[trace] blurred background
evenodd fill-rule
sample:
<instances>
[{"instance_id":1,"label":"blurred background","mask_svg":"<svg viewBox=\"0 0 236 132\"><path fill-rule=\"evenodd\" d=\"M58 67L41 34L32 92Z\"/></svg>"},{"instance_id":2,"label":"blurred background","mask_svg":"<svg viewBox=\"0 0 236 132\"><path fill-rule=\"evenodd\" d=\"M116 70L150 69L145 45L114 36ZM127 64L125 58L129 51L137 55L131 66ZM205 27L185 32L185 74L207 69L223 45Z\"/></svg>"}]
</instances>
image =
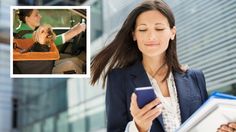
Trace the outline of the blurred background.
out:
<instances>
[{"instance_id":1,"label":"blurred background","mask_svg":"<svg viewBox=\"0 0 236 132\"><path fill-rule=\"evenodd\" d=\"M92 87L89 83L89 79L29 79L25 78L21 79L10 79L10 25L10 5L89 5L91 9L91 58L108 43L105 43L112 39L128 14L141 0L70 0L6 0L0 0L0 132L106 132L105 101L105 92L100 83ZM205 74L208 93L210 94L214 91L219 91L233 95L236 95L236 0L167 0L166 1L172 8L176 18L178 54L181 64L187 64L192 68L202 69Z\"/></svg>"}]
</instances>

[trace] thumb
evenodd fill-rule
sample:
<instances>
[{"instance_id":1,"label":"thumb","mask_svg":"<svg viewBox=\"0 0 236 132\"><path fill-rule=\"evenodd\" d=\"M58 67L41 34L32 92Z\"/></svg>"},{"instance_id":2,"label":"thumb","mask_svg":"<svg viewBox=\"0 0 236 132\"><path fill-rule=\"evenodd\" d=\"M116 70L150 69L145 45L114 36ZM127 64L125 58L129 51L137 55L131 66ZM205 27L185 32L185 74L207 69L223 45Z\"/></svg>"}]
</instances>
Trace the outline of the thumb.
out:
<instances>
[{"instance_id":1,"label":"thumb","mask_svg":"<svg viewBox=\"0 0 236 132\"><path fill-rule=\"evenodd\" d=\"M139 108L137 104L137 95L134 93L132 93L131 101L132 103L135 107Z\"/></svg>"},{"instance_id":2,"label":"thumb","mask_svg":"<svg viewBox=\"0 0 236 132\"><path fill-rule=\"evenodd\" d=\"M137 96L133 91L131 98L133 100L137 100Z\"/></svg>"}]
</instances>

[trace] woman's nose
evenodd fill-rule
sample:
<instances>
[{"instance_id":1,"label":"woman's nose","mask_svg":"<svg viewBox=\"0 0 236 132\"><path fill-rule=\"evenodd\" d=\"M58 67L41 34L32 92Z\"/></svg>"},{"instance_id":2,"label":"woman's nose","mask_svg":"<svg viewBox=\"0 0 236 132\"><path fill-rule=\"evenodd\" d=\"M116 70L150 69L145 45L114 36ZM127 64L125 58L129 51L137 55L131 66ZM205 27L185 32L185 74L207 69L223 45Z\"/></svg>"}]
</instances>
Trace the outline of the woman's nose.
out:
<instances>
[{"instance_id":1,"label":"woman's nose","mask_svg":"<svg viewBox=\"0 0 236 132\"><path fill-rule=\"evenodd\" d=\"M157 34L153 31L149 31L147 35L148 39L148 40L153 41L157 40Z\"/></svg>"}]
</instances>

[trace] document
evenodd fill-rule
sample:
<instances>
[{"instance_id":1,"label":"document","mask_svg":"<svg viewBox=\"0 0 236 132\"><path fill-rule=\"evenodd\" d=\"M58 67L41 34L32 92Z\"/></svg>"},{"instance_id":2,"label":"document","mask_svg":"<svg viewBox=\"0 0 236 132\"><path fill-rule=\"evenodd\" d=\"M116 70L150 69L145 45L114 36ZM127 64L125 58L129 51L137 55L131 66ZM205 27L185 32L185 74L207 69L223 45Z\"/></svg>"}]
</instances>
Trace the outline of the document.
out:
<instances>
[{"instance_id":1,"label":"document","mask_svg":"<svg viewBox=\"0 0 236 132\"><path fill-rule=\"evenodd\" d=\"M178 132L200 132L205 131L212 132L216 132L220 125L229 123L230 122L235 122L236 120L236 97L234 96L229 95L221 93L215 93L210 96L210 97L191 117L183 123L177 131Z\"/></svg>"}]
</instances>

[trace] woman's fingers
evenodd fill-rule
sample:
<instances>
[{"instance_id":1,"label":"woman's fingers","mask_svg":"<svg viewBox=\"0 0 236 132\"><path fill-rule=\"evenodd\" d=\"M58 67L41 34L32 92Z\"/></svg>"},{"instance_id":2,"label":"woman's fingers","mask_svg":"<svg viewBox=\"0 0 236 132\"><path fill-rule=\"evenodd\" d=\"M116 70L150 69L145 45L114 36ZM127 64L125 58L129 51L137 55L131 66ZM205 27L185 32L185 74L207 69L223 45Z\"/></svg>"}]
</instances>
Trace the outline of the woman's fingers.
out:
<instances>
[{"instance_id":1,"label":"woman's fingers","mask_svg":"<svg viewBox=\"0 0 236 132\"><path fill-rule=\"evenodd\" d=\"M162 106L160 103L159 105L151 110L145 114L143 118L147 120L151 120L151 121L158 117L160 115L162 111Z\"/></svg>"},{"instance_id":2,"label":"woman's fingers","mask_svg":"<svg viewBox=\"0 0 236 132\"><path fill-rule=\"evenodd\" d=\"M140 112L139 115L143 115L147 112L154 108L155 107L159 104L160 104L160 100L157 98L151 102L143 107Z\"/></svg>"},{"instance_id":3,"label":"woman's fingers","mask_svg":"<svg viewBox=\"0 0 236 132\"><path fill-rule=\"evenodd\" d=\"M233 132L233 129L229 127L226 125L225 125L220 128L223 130L229 132Z\"/></svg>"},{"instance_id":4,"label":"woman's fingers","mask_svg":"<svg viewBox=\"0 0 236 132\"><path fill-rule=\"evenodd\" d=\"M138 129L141 130L147 131L151 126L154 119L158 117L161 113L162 108L160 102L160 100L158 99L153 100L153 101L146 105L142 108L141 109L138 107L137 98L136 94L134 92L131 97L130 111L133 118Z\"/></svg>"},{"instance_id":5,"label":"woman's fingers","mask_svg":"<svg viewBox=\"0 0 236 132\"><path fill-rule=\"evenodd\" d=\"M131 99L131 104L130 108L131 114L134 118L138 120L155 119L161 112L162 107L160 105L159 107L160 103L160 100L158 99L156 99L151 102L145 106L141 109L138 107L137 102L137 98L136 94L133 93ZM158 104L158 107L155 106L157 106Z\"/></svg>"},{"instance_id":6,"label":"woman's fingers","mask_svg":"<svg viewBox=\"0 0 236 132\"><path fill-rule=\"evenodd\" d=\"M140 110L138 106L137 105L137 100L136 102L137 98L136 94L133 93L131 97L131 104L130 109L132 116L134 116L138 114Z\"/></svg>"},{"instance_id":7,"label":"woman's fingers","mask_svg":"<svg viewBox=\"0 0 236 132\"><path fill-rule=\"evenodd\" d=\"M134 107L135 108L139 108L137 104L137 97L135 93L133 93L131 98L131 102Z\"/></svg>"},{"instance_id":8,"label":"woman's fingers","mask_svg":"<svg viewBox=\"0 0 236 132\"><path fill-rule=\"evenodd\" d=\"M229 132L224 130L219 129L218 128L217 132Z\"/></svg>"},{"instance_id":9,"label":"woman's fingers","mask_svg":"<svg viewBox=\"0 0 236 132\"><path fill-rule=\"evenodd\" d=\"M236 122L231 122L233 123L229 123L228 126L234 129L236 129Z\"/></svg>"},{"instance_id":10,"label":"woman's fingers","mask_svg":"<svg viewBox=\"0 0 236 132\"><path fill-rule=\"evenodd\" d=\"M131 99L131 109L134 109L137 110L133 112L133 114L144 115L145 113L153 108L159 104L160 104L160 100L157 98L148 104L146 105L141 109L138 107L137 102L137 97L135 93L133 93Z\"/></svg>"},{"instance_id":11,"label":"woman's fingers","mask_svg":"<svg viewBox=\"0 0 236 132\"><path fill-rule=\"evenodd\" d=\"M234 132L235 129L233 127L229 127L233 125L227 124L229 125L224 124L225 125L221 125L220 128L217 129L218 132Z\"/></svg>"}]
</instances>

